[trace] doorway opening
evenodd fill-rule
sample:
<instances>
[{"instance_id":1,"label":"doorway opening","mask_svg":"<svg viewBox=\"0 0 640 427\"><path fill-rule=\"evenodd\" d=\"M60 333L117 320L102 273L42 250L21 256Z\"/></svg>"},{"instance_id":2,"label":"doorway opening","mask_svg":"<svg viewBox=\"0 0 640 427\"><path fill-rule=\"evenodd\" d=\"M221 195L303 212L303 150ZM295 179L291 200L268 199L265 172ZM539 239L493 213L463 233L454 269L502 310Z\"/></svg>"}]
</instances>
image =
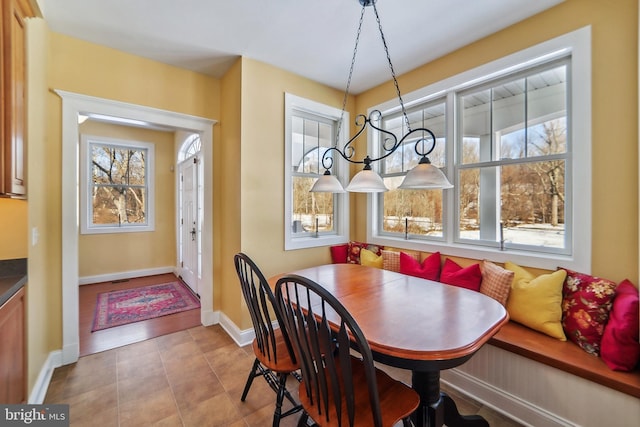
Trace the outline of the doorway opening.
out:
<instances>
[{"instance_id":1,"label":"doorway opening","mask_svg":"<svg viewBox=\"0 0 640 427\"><path fill-rule=\"evenodd\" d=\"M201 154L201 139L199 134L191 134L186 139L178 152L178 195L177 200L178 220L177 247L179 276L192 290L200 298L199 283L202 276L201 272L202 258L202 234L204 193L203 192L203 160Z\"/></svg>"},{"instance_id":2,"label":"doorway opening","mask_svg":"<svg viewBox=\"0 0 640 427\"><path fill-rule=\"evenodd\" d=\"M203 160L203 183L212 183L212 139L214 120L127 103L58 90L54 90L62 99L62 182L61 259L62 293L62 345L61 364L65 365L76 362L79 357L79 280L78 257L79 211L78 207L79 145L78 116L94 113L136 122L142 126L159 126L199 134L201 141L201 153ZM216 323L216 315L213 311L213 268L211 262L201 265L202 285L199 290L201 298L201 323L206 326ZM212 223L212 215L207 214L203 216L201 236L203 259L213 260ZM203 185L203 207L212 206L212 185Z\"/></svg>"}]
</instances>

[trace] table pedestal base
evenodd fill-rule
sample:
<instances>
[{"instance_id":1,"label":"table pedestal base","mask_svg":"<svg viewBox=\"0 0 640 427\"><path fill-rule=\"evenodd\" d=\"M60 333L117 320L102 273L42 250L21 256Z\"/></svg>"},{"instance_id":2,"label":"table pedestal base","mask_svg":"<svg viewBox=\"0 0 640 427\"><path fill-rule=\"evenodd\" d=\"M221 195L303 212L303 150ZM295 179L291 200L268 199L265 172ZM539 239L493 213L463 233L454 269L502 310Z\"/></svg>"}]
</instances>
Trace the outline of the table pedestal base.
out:
<instances>
[{"instance_id":1,"label":"table pedestal base","mask_svg":"<svg viewBox=\"0 0 640 427\"><path fill-rule=\"evenodd\" d=\"M446 424L447 427L489 427L488 422L480 416L476 415L464 416L460 414L453 399L446 394L440 391L440 371L428 372L413 371L412 376L412 387L419 395L421 400L420 405L413 417L413 422L416 427L441 427Z\"/></svg>"}]
</instances>

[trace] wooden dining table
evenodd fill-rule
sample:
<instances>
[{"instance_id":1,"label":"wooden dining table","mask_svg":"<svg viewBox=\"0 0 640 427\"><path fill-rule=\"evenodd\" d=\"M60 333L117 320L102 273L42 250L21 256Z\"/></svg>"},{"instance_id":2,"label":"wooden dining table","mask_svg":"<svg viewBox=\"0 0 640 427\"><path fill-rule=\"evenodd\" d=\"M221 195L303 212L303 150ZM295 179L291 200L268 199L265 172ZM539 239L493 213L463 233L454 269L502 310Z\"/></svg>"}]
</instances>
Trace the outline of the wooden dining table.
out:
<instances>
[{"instance_id":1,"label":"wooden dining table","mask_svg":"<svg viewBox=\"0 0 640 427\"><path fill-rule=\"evenodd\" d=\"M476 415L464 416L459 413L454 401L440 390L440 371L461 365L471 358L508 320L508 315L504 307L493 299L478 292L381 269L353 264L329 264L280 274L268 280L273 288L279 278L291 274L300 275L316 282L332 293L348 310L361 328L370 346L376 361L389 366L412 370L412 388L420 395L421 403L414 416L414 425L419 426L439 427L472 426L489 426L485 419Z\"/></svg>"}]
</instances>

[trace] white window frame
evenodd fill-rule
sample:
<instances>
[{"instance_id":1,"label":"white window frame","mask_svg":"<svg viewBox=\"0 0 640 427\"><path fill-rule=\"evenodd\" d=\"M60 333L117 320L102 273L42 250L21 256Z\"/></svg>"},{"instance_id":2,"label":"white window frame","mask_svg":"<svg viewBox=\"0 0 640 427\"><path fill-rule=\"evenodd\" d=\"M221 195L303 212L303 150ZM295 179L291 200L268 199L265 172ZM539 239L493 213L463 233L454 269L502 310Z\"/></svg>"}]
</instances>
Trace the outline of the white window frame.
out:
<instances>
[{"instance_id":1,"label":"white window frame","mask_svg":"<svg viewBox=\"0 0 640 427\"><path fill-rule=\"evenodd\" d=\"M447 165L444 172L451 179L455 178L454 155L457 128L455 124L455 92L546 62L571 55L571 64L568 68L568 81L572 116L567 118L567 125L572 136L571 153L567 168L565 183L571 194L581 195L572 199L571 212L567 212L565 221L571 223L572 234L568 237L568 254L535 252L519 249L506 249L481 247L456 241L456 189L444 190L443 197L444 215L444 241L406 240L400 237L384 235L379 229L381 206L377 197L369 195L367 203L367 241L377 244L429 252L440 251L444 254L474 259L489 259L496 262L510 261L532 267L554 270L559 266L589 273L591 269L591 210L592 188L591 159L592 155L591 120L591 28L588 26L428 86L403 96L407 108L444 96L452 97L448 101L447 114L450 118L446 133L448 140L446 147ZM392 114L400 109L396 100L391 100L369 109L378 109L385 115ZM375 152L374 135L368 135L369 151Z\"/></svg>"},{"instance_id":2,"label":"white window frame","mask_svg":"<svg viewBox=\"0 0 640 427\"><path fill-rule=\"evenodd\" d=\"M349 118L349 113L333 107L285 92L285 112L284 116L285 140L284 185L285 200L284 213L284 234L285 250L292 250L341 244L349 242L349 206L347 193L336 194L334 201L334 222L335 232L330 234L312 234L301 236L293 232L292 226L293 222L293 191L292 187L293 177L291 172L292 156L292 120L296 111L322 117L334 121L338 124L342 118L342 129L339 133L338 146L342 147L347 141ZM334 163L331 171L345 187L346 175L348 168L339 156L334 156Z\"/></svg>"},{"instance_id":3,"label":"white window frame","mask_svg":"<svg viewBox=\"0 0 640 427\"><path fill-rule=\"evenodd\" d=\"M100 234L142 232L150 232L155 230L155 191L154 180L155 176L154 159L154 153L155 145L151 143L102 137L81 134L80 156L80 234ZM104 145L147 150L146 166L147 206L146 216L147 222L143 224L97 225L92 224L91 186L91 153L90 146L94 143Z\"/></svg>"}]
</instances>

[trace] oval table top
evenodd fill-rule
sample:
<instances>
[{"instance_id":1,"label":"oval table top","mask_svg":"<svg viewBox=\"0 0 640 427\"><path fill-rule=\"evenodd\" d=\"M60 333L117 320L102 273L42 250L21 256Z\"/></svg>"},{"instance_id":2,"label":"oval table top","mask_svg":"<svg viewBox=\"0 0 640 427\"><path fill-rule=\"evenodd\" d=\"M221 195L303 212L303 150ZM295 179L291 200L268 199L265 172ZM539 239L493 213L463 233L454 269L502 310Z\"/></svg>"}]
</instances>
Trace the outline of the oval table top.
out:
<instances>
[{"instance_id":1,"label":"oval table top","mask_svg":"<svg viewBox=\"0 0 640 427\"><path fill-rule=\"evenodd\" d=\"M331 264L294 271L269 278L272 289L280 277L291 274L299 275L317 282L333 294L349 311L361 328L374 353L407 362L421 362L426 366L429 362L442 368L453 367L459 362L447 367L447 361L458 360L464 362L495 334L508 320L508 315L504 307L492 298L478 292L386 270L354 264ZM391 362L390 364L415 370L417 366Z\"/></svg>"}]
</instances>

